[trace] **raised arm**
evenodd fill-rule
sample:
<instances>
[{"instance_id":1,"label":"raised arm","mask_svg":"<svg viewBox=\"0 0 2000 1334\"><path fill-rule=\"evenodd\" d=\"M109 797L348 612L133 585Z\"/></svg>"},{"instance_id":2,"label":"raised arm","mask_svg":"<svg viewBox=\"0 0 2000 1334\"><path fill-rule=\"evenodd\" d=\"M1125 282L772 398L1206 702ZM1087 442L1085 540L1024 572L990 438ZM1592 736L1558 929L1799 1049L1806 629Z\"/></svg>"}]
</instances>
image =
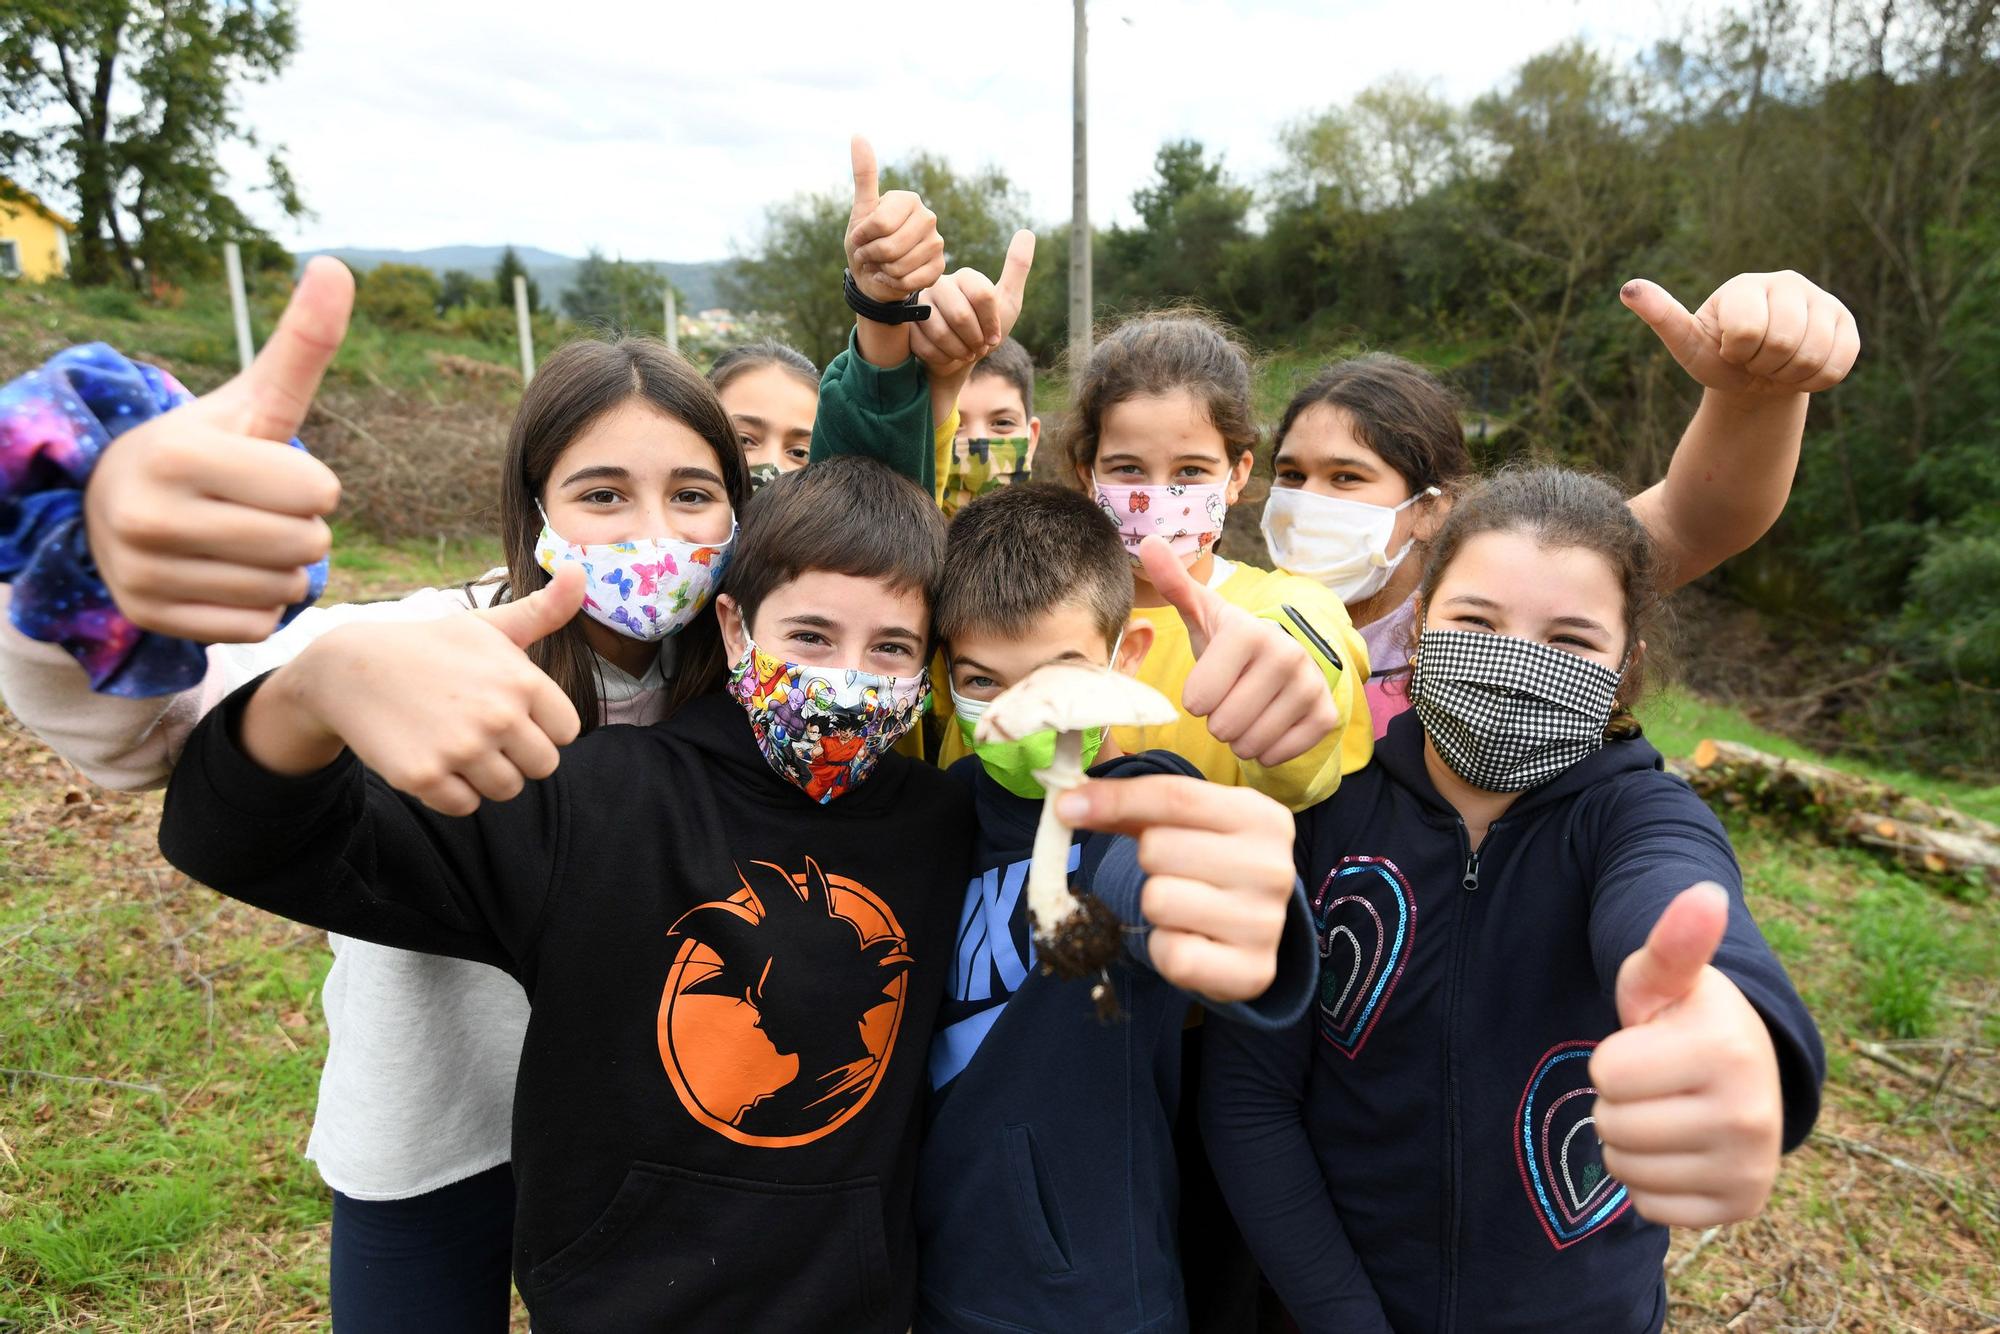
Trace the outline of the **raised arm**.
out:
<instances>
[{"instance_id":1,"label":"raised arm","mask_svg":"<svg viewBox=\"0 0 2000 1334\"><path fill-rule=\"evenodd\" d=\"M1835 386L1847 375L1859 353L1859 333L1843 303L1795 272L1741 274L1723 285L1692 315L1659 285L1640 279L1625 284L1620 297L1649 325L1681 366L1704 390L1702 401L1670 461L1667 476L1631 502L1656 541L1667 589L1683 586L1754 544L1776 521L1789 496L1800 454L1809 395Z\"/></svg>"}]
</instances>

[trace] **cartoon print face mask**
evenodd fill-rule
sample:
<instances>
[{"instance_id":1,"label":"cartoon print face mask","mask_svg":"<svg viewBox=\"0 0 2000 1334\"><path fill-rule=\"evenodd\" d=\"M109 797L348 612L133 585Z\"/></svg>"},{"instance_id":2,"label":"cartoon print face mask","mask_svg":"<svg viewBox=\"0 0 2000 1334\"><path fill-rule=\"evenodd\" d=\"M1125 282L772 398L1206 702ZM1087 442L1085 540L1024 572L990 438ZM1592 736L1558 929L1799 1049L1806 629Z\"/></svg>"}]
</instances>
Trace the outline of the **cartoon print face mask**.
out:
<instances>
[{"instance_id":1,"label":"cartoon print face mask","mask_svg":"<svg viewBox=\"0 0 2000 1334\"><path fill-rule=\"evenodd\" d=\"M1602 747L1623 674L1566 651L1525 639L1480 632L1423 630L1410 681L1410 697L1426 733L1442 759L1466 783L1489 792L1522 792L1551 780Z\"/></svg>"},{"instance_id":2,"label":"cartoon print face mask","mask_svg":"<svg viewBox=\"0 0 2000 1334\"><path fill-rule=\"evenodd\" d=\"M534 548L538 565L552 576L563 563L581 565L586 576L585 615L626 637L653 643L681 630L707 605L727 566L737 527L733 521L730 537L719 544L698 544L665 537L607 544L573 544L554 532L540 503L536 505L545 522Z\"/></svg>"},{"instance_id":3,"label":"cartoon print face mask","mask_svg":"<svg viewBox=\"0 0 2000 1334\"><path fill-rule=\"evenodd\" d=\"M1208 550L1222 533L1227 509L1225 484L1121 485L1095 483L1095 497L1100 508L1118 528L1129 555L1136 563L1140 542L1147 536L1166 538L1176 555L1188 563Z\"/></svg>"},{"instance_id":4,"label":"cartoon print face mask","mask_svg":"<svg viewBox=\"0 0 2000 1334\"><path fill-rule=\"evenodd\" d=\"M747 712L758 748L775 773L823 805L863 782L881 757L916 723L929 699L928 674L904 677L789 662L761 650L751 641L743 658L731 668L729 690Z\"/></svg>"}]
</instances>

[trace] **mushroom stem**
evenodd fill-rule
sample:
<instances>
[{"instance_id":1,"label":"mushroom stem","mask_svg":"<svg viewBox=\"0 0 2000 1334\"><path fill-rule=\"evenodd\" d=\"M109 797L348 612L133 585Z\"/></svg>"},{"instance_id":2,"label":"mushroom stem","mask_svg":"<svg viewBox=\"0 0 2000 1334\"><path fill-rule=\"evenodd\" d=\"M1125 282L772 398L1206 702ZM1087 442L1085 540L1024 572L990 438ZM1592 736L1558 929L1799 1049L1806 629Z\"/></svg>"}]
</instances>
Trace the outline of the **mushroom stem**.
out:
<instances>
[{"instance_id":1,"label":"mushroom stem","mask_svg":"<svg viewBox=\"0 0 2000 1334\"><path fill-rule=\"evenodd\" d=\"M1081 784L1084 778L1081 766L1082 731L1063 731L1058 734L1053 760L1049 768L1035 773L1045 792L1032 850L1028 885L1029 907L1037 933L1047 939L1080 905L1068 886L1068 862L1072 831L1056 814L1057 798Z\"/></svg>"}]
</instances>

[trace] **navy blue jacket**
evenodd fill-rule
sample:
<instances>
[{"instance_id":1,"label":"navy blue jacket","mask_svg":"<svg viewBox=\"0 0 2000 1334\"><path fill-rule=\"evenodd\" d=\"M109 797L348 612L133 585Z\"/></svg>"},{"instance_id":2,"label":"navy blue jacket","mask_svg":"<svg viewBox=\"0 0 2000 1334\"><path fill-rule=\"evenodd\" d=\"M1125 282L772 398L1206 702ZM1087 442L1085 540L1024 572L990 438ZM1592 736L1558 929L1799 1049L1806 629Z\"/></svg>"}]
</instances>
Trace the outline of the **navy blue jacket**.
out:
<instances>
[{"instance_id":1,"label":"navy blue jacket","mask_svg":"<svg viewBox=\"0 0 2000 1334\"><path fill-rule=\"evenodd\" d=\"M1176 1243L1178 1184L1172 1133L1180 1086L1181 1034L1190 1000L1147 966L1139 898L1144 879L1132 839L1084 833L1072 847L1074 883L1089 889L1130 926L1126 959L1110 970L1124 1018L1108 1024L1098 1019L1087 980L1063 981L1037 968L1026 909L1026 874L1040 802L1010 794L968 756L948 772L974 791L977 828L974 868L958 926L957 954L930 1048L931 1107L918 1170L919 1331L1063 1331L1068 1334L1185 1330L1187 1323ZM1213 1013L1248 1023L1287 1025L1309 1005L1316 976L1316 951L1302 889L1296 889L1273 987L1254 1004L1218 1007ZM1165 772L1199 776L1181 758L1156 751L1108 762L1091 771L1099 776Z\"/></svg>"},{"instance_id":2,"label":"navy blue jacket","mask_svg":"<svg viewBox=\"0 0 2000 1334\"><path fill-rule=\"evenodd\" d=\"M1513 804L1473 855L1464 825L1428 779L1418 718L1395 718L1370 767L1347 778L1337 796L1300 815L1297 854L1318 930L1322 963L1317 1003L1301 1022L1278 1034L1219 1024L1207 1036L1201 1121L1213 1166L1253 1251L1304 1331L1656 1331L1664 1323L1666 1228L1642 1220L1604 1167L1593 1125L1588 1053L1617 1027L1615 976L1676 894L1705 879L1729 890L1732 918L1715 961L1769 1024L1783 1080L1786 1149L1803 1140L1816 1117L1825 1057L1813 1022L1749 916L1729 841L1716 818L1643 739L1615 741Z\"/></svg>"}]
</instances>

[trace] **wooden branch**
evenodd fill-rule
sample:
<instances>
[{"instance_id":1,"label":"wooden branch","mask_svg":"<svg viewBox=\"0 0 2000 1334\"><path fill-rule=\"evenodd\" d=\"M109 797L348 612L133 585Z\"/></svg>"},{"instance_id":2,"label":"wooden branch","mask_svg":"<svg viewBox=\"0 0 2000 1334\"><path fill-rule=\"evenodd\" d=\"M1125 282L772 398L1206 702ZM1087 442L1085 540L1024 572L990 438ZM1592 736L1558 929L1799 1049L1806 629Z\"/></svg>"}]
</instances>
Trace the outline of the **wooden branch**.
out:
<instances>
[{"instance_id":1,"label":"wooden branch","mask_svg":"<svg viewBox=\"0 0 2000 1334\"><path fill-rule=\"evenodd\" d=\"M1934 1099L1940 1092L1987 1111L2000 1111L2000 1105L1964 1091L1943 1086L1952 1069L1950 1062L1939 1072L1931 1072L1903 1060L1877 1042L1866 1041L1851 1042L1852 1049L1860 1055L1929 1090Z\"/></svg>"},{"instance_id":2,"label":"wooden branch","mask_svg":"<svg viewBox=\"0 0 2000 1334\"><path fill-rule=\"evenodd\" d=\"M1995 1221L2000 1221L2000 1202L1971 1183L1925 1168L1867 1142L1852 1139L1829 1131L1816 1129L1811 1136L1811 1142L1823 1142L1851 1154L1876 1160L1930 1185L1947 1207L1963 1216L1965 1211L1956 1197L1963 1194Z\"/></svg>"},{"instance_id":3,"label":"wooden branch","mask_svg":"<svg viewBox=\"0 0 2000 1334\"><path fill-rule=\"evenodd\" d=\"M22 1068L0 1067L0 1076L34 1078L63 1082L106 1086L148 1093L166 1100L166 1091L157 1084L126 1081L92 1076L79 1076Z\"/></svg>"}]
</instances>

